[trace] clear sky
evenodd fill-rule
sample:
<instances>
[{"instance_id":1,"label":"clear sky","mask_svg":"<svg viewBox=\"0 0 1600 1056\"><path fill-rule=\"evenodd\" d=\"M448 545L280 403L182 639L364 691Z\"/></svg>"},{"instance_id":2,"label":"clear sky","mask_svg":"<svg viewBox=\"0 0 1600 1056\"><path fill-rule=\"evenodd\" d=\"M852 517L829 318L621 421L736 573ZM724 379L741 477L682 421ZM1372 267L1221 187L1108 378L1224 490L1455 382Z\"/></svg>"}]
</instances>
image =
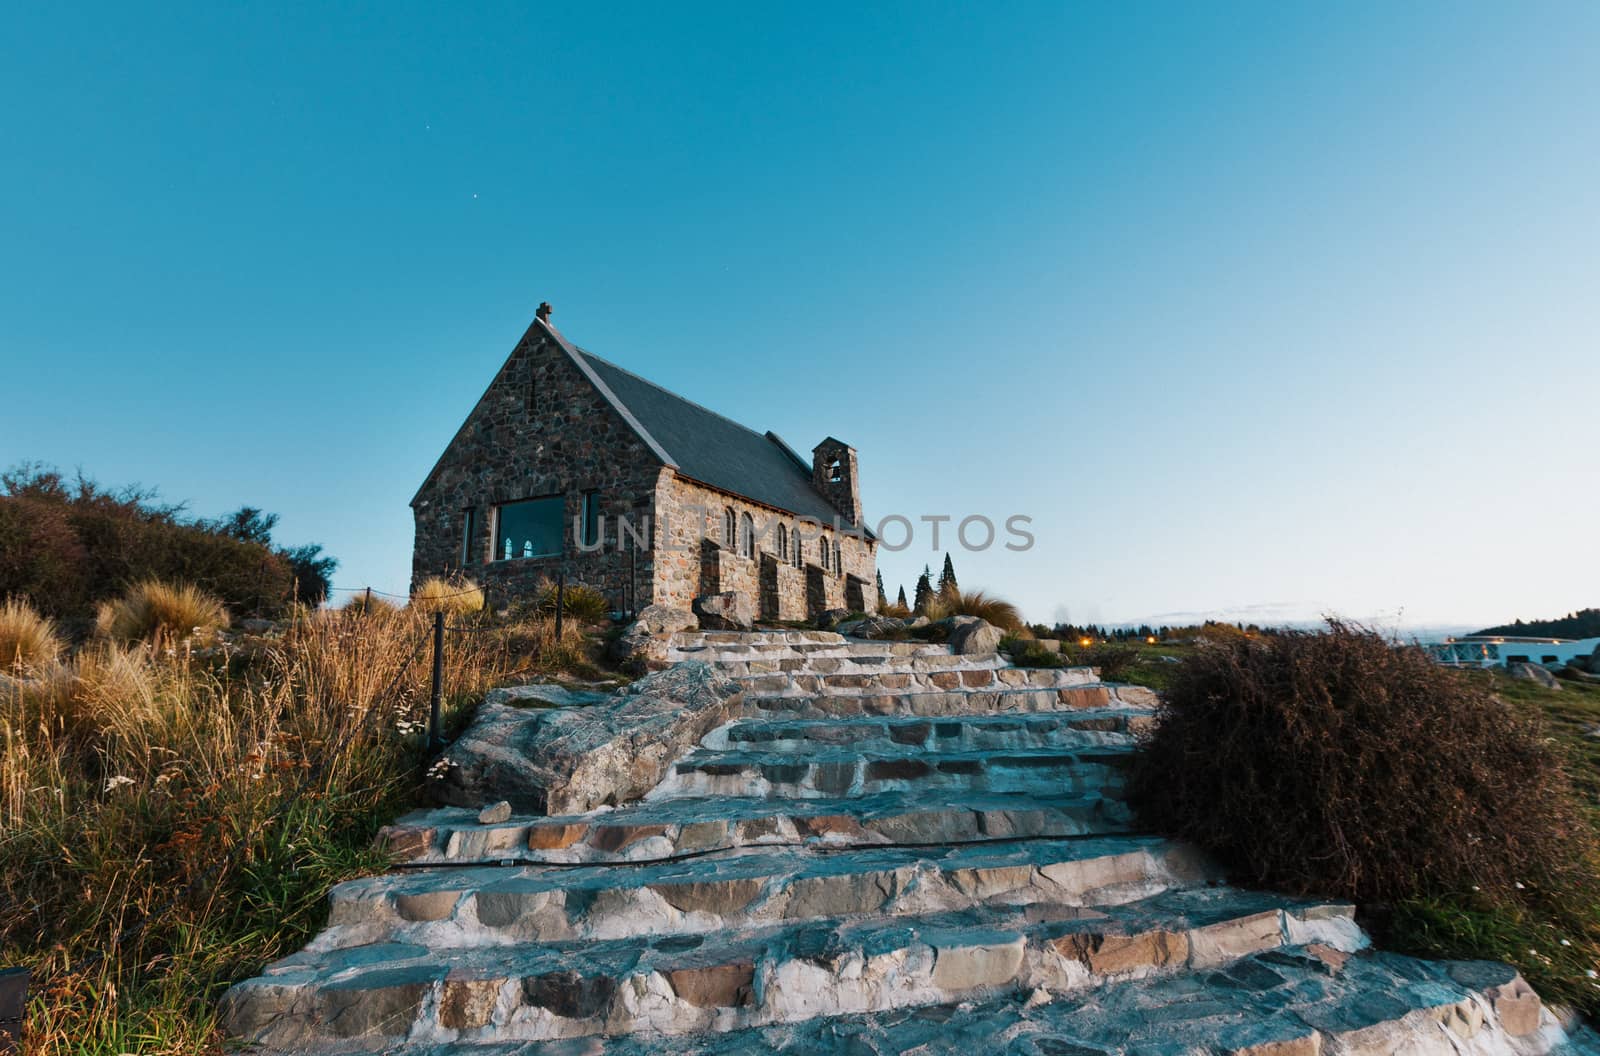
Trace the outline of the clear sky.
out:
<instances>
[{"instance_id":1,"label":"clear sky","mask_svg":"<svg viewBox=\"0 0 1600 1056\"><path fill-rule=\"evenodd\" d=\"M280 513L283 542L319 541L343 562L339 583L405 589L411 541L410 495L544 299L573 341L804 450L829 433L860 449L867 514L1031 516L1034 549L954 554L961 580L1016 599L1032 619L1173 621L1218 612L1270 621L1332 612L1412 623L1491 623L1599 604L1600 444L1600 4L944 4L866 5L9 5L0 18L0 463L39 458L114 483L143 482L209 516L249 503ZM917 546L880 561L891 592L942 557Z\"/></svg>"}]
</instances>

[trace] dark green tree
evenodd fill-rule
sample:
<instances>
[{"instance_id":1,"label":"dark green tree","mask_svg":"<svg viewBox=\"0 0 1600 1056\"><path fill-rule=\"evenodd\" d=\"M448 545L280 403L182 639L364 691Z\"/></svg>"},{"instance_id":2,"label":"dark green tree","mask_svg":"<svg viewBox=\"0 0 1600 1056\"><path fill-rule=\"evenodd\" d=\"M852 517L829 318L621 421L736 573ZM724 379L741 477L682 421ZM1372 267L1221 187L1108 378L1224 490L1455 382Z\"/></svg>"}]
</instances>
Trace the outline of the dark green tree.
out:
<instances>
[{"instance_id":1,"label":"dark green tree","mask_svg":"<svg viewBox=\"0 0 1600 1056\"><path fill-rule=\"evenodd\" d=\"M926 566L916 582L913 611L919 615L925 615L930 604L935 598L931 569Z\"/></svg>"},{"instance_id":2,"label":"dark green tree","mask_svg":"<svg viewBox=\"0 0 1600 1056\"><path fill-rule=\"evenodd\" d=\"M959 590L957 579L950 553L946 551L943 567L938 582L938 592L940 596L948 596Z\"/></svg>"},{"instance_id":3,"label":"dark green tree","mask_svg":"<svg viewBox=\"0 0 1600 1056\"><path fill-rule=\"evenodd\" d=\"M880 569L876 571L876 584L877 596L880 602L883 602L887 597Z\"/></svg>"},{"instance_id":4,"label":"dark green tree","mask_svg":"<svg viewBox=\"0 0 1600 1056\"><path fill-rule=\"evenodd\" d=\"M906 593L902 584L899 588L898 593L897 604L903 608L909 608Z\"/></svg>"}]
</instances>

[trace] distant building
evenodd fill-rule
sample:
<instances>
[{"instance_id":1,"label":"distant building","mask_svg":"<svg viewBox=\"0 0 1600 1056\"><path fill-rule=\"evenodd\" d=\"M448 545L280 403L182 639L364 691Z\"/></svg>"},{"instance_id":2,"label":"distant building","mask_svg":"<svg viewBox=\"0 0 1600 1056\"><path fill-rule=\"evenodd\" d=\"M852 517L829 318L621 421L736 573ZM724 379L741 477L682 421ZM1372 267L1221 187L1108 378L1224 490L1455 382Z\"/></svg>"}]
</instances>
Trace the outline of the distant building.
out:
<instances>
[{"instance_id":1,"label":"distant building","mask_svg":"<svg viewBox=\"0 0 1600 1056\"><path fill-rule=\"evenodd\" d=\"M757 433L569 343L550 322L548 304L538 314L410 502L415 516L413 584L430 575L462 573L482 583L497 602L524 596L559 573L605 592L619 612L658 603L687 608L695 597L734 589L749 594L764 619L800 620L830 608L875 611L875 539L862 522L856 450L831 436L814 447L809 464L773 433Z\"/></svg>"},{"instance_id":2,"label":"distant building","mask_svg":"<svg viewBox=\"0 0 1600 1056\"><path fill-rule=\"evenodd\" d=\"M1576 640L1529 637L1473 635L1453 638L1425 646L1439 663L1460 667L1485 667L1502 666L1515 662L1529 662L1548 667L1563 667L1576 658L1592 655L1600 648L1600 637Z\"/></svg>"}]
</instances>

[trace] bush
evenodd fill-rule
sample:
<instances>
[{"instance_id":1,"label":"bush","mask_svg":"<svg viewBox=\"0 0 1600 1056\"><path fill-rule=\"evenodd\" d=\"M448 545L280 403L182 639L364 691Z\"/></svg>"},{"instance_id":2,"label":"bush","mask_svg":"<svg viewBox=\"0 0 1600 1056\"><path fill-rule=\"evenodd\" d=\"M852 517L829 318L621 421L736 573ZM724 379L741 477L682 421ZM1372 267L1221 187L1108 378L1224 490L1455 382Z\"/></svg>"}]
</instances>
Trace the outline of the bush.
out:
<instances>
[{"instance_id":1,"label":"bush","mask_svg":"<svg viewBox=\"0 0 1600 1056\"><path fill-rule=\"evenodd\" d=\"M27 600L20 598L7 598L0 606L0 672L31 674L45 671L57 661L65 646L53 622L41 616Z\"/></svg>"},{"instance_id":2,"label":"bush","mask_svg":"<svg viewBox=\"0 0 1600 1056\"><path fill-rule=\"evenodd\" d=\"M1096 667L1102 680L1115 682L1123 680L1141 660L1141 653L1137 646L1112 642L1104 642L1085 647L1079 647L1072 655L1073 663Z\"/></svg>"},{"instance_id":3,"label":"bush","mask_svg":"<svg viewBox=\"0 0 1600 1056\"><path fill-rule=\"evenodd\" d=\"M209 525L181 521L178 508L156 504L151 494L134 488L111 493L83 477L70 483L53 470L26 465L0 475L0 595L27 596L41 613L59 622L72 636L81 636L91 629L98 604L145 579L189 582L219 597L235 615L276 615L284 609L294 592L294 574L286 557L258 543L231 537Z\"/></svg>"},{"instance_id":4,"label":"bush","mask_svg":"<svg viewBox=\"0 0 1600 1056\"><path fill-rule=\"evenodd\" d=\"M154 580L147 580L135 585L121 598L103 603L97 613L96 630L101 636L122 642L145 641L172 642L195 636L209 635L229 625L228 611L219 599L189 584L169 584Z\"/></svg>"},{"instance_id":5,"label":"bush","mask_svg":"<svg viewBox=\"0 0 1600 1056\"><path fill-rule=\"evenodd\" d=\"M1024 625L1018 610L1012 603L978 590L970 591L954 590L937 596L928 604L928 616L936 621L956 615L976 616L1005 631L1016 633L1023 629Z\"/></svg>"},{"instance_id":6,"label":"bush","mask_svg":"<svg viewBox=\"0 0 1600 1056\"><path fill-rule=\"evenodd\" d=\"M380 616L389 614L397 611L395 606L383 598L375 595L369 597L364 591L352 595L341 608L342 612L358 616Z\"/></svg>"},{"instance_id":7,"label":"bush","mask_svg":"<svg viewBox=\"0 0 1600 1056\"><path fill-rule=\"evenodd\" d=\"M909 607L895 602L881 604L876 615L900 619L910 619L913 615Z\"/></svg>"},{"instance_id":8,"label":"bush","mask_svg":"<svg viewBox=\"0 0 1600 1056\"><path fill-rule=\"evenodd\" d=\"M601 591L580 583L574 583L563 586L561 593L563 611L566 617L582 622L598 623L608 620L612 609L609 601ZM557 588L555 583L546 581L540 584L536 608L539 613L553 615L556 609Z\"/></svg>"},{"instance_id":9,"label":"bush","mask_svg":"<svg viewBox=\"0 0 1600 1056\"><path fill-rule=\"evenodd\" d=\"M1551 890L1584 881L1594 834L1580 813L1559 755L1536 717L1519 713L1458 673L1436 665L1417 647L1396 648L1376 633L1334 622L1325 633L1292 633L1202 646L1178 668L1133 774L1132 799L1147 822L1205 848L1245 882L1369 901L1390 901L1472 889L1512 895L1533 885Z\"/></svg>"},{"instance_id":10,"label":"bush","mask_svg":"<svg viewBox=\"0 0 1600 1056\"><path fill-rule=\"evenodd\" d=\"M470 579L431 577L419 584L412 594L410 601L411 607L422 612L443 612L449 615L464 616L481 611L486 603L482 588Z\"/></svg>"}]
</instances>

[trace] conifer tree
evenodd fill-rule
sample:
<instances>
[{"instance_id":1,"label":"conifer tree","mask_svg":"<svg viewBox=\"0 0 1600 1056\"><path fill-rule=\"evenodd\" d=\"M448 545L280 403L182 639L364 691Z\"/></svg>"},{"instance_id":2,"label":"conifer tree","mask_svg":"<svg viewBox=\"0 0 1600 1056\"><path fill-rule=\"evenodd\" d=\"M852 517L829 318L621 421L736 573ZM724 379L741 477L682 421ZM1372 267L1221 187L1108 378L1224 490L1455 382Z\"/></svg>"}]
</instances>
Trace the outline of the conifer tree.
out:
<instances>
[{"instance_id":1,"label":"conifer tree","mask_svg":"<svg viewBox=\"0 0 1600 1056\"><path fill-rule=\"evenodd\" d=\"M914 613L920 615L926 615L929 606L935 597L931 569L926 566L916 582L915 593Z\"/></svg>"},{"instance_id":2,"label":"conifer tree","mask_svg":"<svg viewBox=\"0 0 1600 1056\"><path fill-rule=\"evenodd\" d=\"M906 593L902 584L899 588L898 592L897 605L903 608L909 609Z\"/></svg>"},{"instance_id":3,"label":"conifer tree","mask_svg":"<svg viewBox=\"0 0 1600 1056\"><path fill-rule=\"evenodd\" d=\"M946 551L943 568L938 581L938 592L941 597L948 597L959 590L957 579L950 553Z\"/></svg>"},{"instance_id":4,"label":"conifer tree","mask_svg":"<svg viewBox=\"0 0 1600 1056\"><path fill-rule=\"evenodd\" d=\"M881 569L876 571L876 583L877 597L880 604L884 603L887 597L881 573Z\"/></svg>"}]
</instances>

